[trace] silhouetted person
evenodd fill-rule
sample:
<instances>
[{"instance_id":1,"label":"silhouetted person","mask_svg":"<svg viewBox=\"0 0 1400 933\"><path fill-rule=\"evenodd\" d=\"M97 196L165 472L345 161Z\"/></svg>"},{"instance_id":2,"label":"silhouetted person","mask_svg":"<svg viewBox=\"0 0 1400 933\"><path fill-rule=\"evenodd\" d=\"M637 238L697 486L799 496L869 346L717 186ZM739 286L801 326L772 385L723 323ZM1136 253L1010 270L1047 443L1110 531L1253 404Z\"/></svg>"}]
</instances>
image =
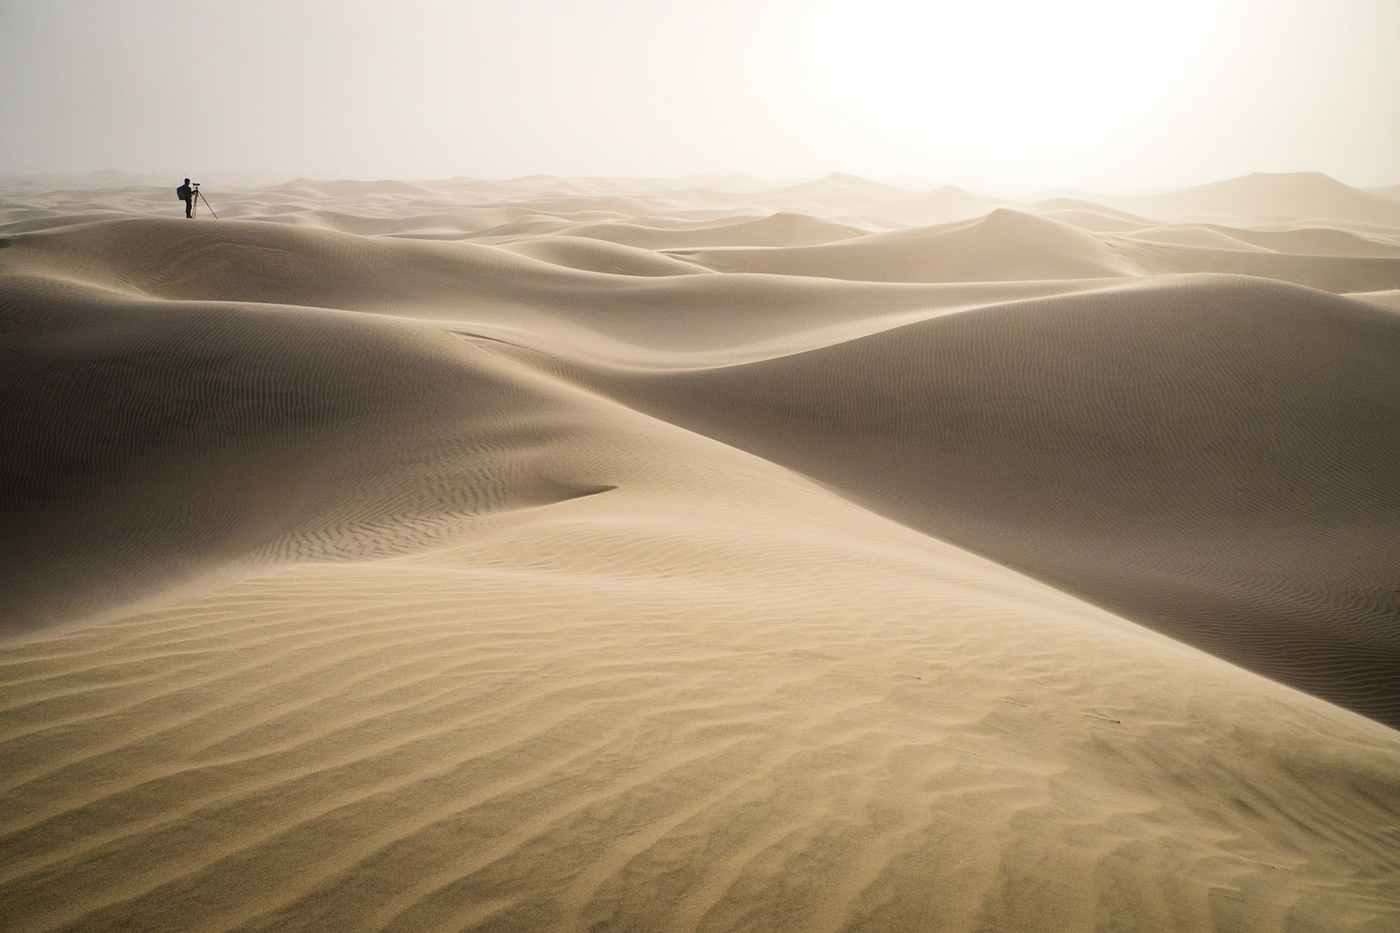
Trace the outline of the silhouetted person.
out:
<instances>
[{"instance_id":1,"label":"silhouetted person","mask_svg":"<svg viewBox=\"0 0 1400 933\"><path fill-rule=\"evenodd\" d=\"M193 217L194 191L191 186L189 178L185 178L183 184L177 188L177 197L184 201L185 205L185 215L188 219Z\"/></svg>"}]
</instances>

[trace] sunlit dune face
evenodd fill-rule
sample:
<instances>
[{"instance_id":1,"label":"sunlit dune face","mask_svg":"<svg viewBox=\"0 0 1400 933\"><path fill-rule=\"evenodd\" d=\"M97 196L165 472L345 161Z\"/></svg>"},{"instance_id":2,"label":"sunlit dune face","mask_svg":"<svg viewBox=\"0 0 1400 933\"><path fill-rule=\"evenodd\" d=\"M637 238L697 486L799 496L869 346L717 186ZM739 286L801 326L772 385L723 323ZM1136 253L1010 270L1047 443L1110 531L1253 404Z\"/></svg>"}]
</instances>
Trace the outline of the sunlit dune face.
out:
<instances>
[{"instance_id":1,"label":"sunlit dune face","mask_svg":"<svg viewBox=\"0 0 1400 933\"><path fill-rule=\"evenodd\" d=\"M1086 125L1111 118L1134 97L1188 78L1183 62L1201 23L1205 5L1197 0L1168 3L1124 2L1120 0L986 0L982 2L931 3L914 0L842 0L833 21L836 67L849 69L849 77L871 110L908 124L913 132L934 135L955 132L1007 139L1075 132Z\"/></svg>"}]
</instances>

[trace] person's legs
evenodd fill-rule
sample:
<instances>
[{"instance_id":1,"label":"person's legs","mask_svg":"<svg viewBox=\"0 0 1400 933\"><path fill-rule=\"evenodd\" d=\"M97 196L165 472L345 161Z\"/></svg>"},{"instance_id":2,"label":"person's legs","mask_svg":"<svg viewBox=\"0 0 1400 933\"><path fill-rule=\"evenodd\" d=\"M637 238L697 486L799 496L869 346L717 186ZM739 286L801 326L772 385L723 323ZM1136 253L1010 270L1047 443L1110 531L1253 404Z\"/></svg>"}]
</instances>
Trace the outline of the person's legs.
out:
<instances>
[{"instance_id":1,"label":"person's legs","mask_svg":"<svg viewBox=\"0 0 1400 933\"><path fill-rule=\"evenodd\" d=\"M193 199L191 198L185 200L186 206L186 218L192 218Z\"/></svg>"}]
</instances>

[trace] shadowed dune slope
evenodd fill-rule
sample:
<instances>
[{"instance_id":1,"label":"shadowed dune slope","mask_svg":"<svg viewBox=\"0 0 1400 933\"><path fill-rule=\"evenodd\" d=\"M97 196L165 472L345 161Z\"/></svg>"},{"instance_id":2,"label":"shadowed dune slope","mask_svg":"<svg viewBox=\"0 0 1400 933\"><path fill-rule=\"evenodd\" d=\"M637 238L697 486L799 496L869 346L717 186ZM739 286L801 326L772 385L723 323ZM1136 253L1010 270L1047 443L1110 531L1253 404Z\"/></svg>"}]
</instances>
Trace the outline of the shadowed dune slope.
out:
<instances>
[{"instance_id":1,"label":"shadowed dune slope","mask_svg":"<svg viewBox=\"0 0 1400 933\"><path fill-rule=\"evenodd\" d=\"M1288 254L1254 250L1244 247L1223 249L1200 245L1156 243L1117 238L1111 244L1113 249L1145 275L1200 272L1248 275L1288 282L1337 293L1382 290L1400 287L1400 258L1371 255L1351 256Z\"/></svg>"},{"instance_id":2,"label":"shadowed dune slope","mask_svg":"<svg viewBox=\"0 0 1400 933\"><path fill-rule=\"evenodd\" d=\"M7 280L0 301L4 397L26 399L2 410L0 590L6 593L5 633L93 614L240 562L380 556L419 548L496 512L569 497L590 488L557 462L553 471L537 467L563 429L543 401L493 367L492 358L437 330L347 312L181 302L138 302L89 289ZM399 514L397 525L380 521L386 510Z\"/></svg>"},{"instance_id":3,"label":"shadowed dune slope","mask_svg":"<svg viewBox=\"0 0 1400 933\"><path fill-rule=\"evenodd\" d=\"M904 522L1018 567L1229 659L1400 726L1400 653L1395 622L1400 605L1400 392L1393 374L1400 351L1400 318L1372 307L1312 291L1253 279L1186 277L1163 283L1010 304L943 317L798 354L733 367L647 376L626 373L595 376L637 406L805 472Z\"/></svg>"}]
</instances>

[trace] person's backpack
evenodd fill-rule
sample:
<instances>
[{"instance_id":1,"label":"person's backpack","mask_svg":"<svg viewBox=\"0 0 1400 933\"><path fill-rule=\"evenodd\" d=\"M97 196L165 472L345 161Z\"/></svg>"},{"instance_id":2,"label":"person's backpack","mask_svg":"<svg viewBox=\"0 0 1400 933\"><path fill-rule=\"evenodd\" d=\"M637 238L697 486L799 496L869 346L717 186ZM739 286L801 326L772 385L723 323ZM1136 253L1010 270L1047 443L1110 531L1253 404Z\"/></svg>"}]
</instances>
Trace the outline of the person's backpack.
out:
<instances>
[{"instance_id":1,"label":"person's backpack","mask_svg":"<svg viewBox=\"0 0 1400 933\"><path fill-rule=\"evenodd\" d=\"M188 190L186 186L183 185L176 188L177 200L185 201L188 195Z\"/></svg>"}]
</instances>

